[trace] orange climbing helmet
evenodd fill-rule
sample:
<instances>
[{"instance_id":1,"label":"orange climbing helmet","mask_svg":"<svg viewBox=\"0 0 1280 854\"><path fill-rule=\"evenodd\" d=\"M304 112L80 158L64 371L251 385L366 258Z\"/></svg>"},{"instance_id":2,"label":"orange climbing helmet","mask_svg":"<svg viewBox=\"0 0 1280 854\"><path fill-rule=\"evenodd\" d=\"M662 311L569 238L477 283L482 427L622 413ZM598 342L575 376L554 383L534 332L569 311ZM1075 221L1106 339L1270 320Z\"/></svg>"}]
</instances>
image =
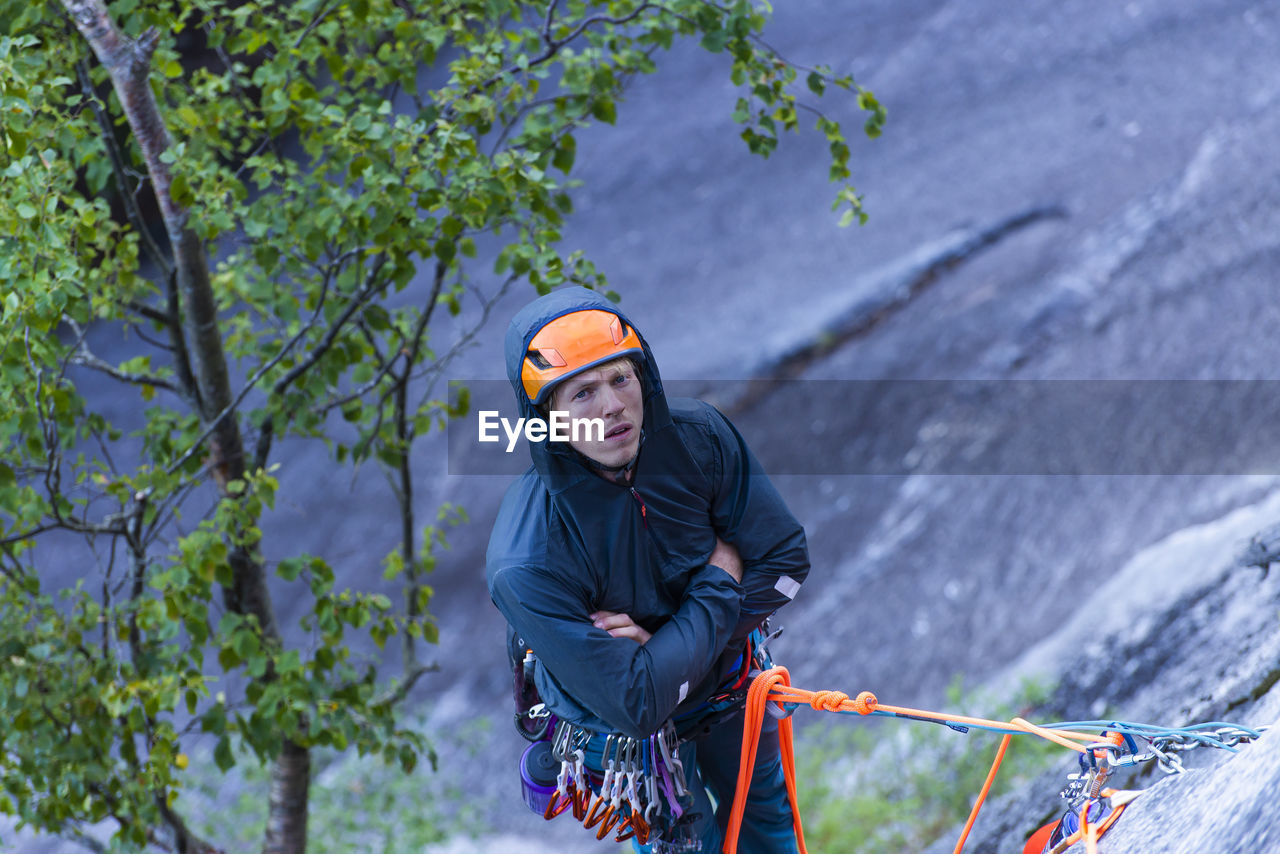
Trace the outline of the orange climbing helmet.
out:
<instances>
[{"instance_id":1,"label":"orange climbing helmet","mask_svg":"<svg viewBox=\"0 0 1280 854\"><path fill-rule=\"evenodd\" d=\"M521 365L521 380L525 391L535 406L544 404L557 384L572 376L609 361L626 356L643 357L643 346L637 333L615 313L601 309L583 309L564 314L549 321L532 337Z\"/></svg>"}]
</instances>

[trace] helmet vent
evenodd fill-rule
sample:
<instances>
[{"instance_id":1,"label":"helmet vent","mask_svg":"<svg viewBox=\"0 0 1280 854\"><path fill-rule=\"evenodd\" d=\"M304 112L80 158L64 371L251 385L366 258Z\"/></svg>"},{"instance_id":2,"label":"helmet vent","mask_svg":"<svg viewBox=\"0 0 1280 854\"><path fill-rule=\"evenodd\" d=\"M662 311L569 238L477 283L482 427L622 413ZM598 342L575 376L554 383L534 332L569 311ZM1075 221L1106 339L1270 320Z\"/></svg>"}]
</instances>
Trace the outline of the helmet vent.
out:
<instances>
[{"instance_id":1,"label":"helmet vent","mask_svg":"<svg viewBox=\"0 0 1280 854\"><path fill-rule=\"evenodd\" d=\"M530 348L527 353L528 359L540 370L547 370L553 367L564 367L567 363L554 348L546 348L542 349Z\"/></svg>"}]
</instances>

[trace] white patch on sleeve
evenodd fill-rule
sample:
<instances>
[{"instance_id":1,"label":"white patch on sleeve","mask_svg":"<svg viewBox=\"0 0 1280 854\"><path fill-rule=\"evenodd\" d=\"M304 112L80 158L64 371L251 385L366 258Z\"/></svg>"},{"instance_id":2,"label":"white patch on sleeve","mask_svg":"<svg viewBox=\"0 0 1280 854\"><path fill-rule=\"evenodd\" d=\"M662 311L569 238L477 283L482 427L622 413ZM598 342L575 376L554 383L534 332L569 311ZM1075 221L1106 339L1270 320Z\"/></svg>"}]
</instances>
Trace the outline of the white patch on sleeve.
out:
<instances>
[{"instance_id":1,"label":"white patch on sleeve","mask_svg":"<svg viewBox=\"0 0 1280 854\"><path fill-rule=\"evenodd\" d=\"M683 702L687 697L689 690L689 682L685 681L679 687L677 703Z\"/></svg>"},{"instance_id":2,"label":"white patch on sleeve","mask_svg":"<svg viewBox=\"0 0 1280 854\"><path fill-rule=\"evenodd\" d=\"M789 576L782 576L777 581L773 587L789 599L793 599L800 589L802 583Z\"/></svg>"}]
</instances>

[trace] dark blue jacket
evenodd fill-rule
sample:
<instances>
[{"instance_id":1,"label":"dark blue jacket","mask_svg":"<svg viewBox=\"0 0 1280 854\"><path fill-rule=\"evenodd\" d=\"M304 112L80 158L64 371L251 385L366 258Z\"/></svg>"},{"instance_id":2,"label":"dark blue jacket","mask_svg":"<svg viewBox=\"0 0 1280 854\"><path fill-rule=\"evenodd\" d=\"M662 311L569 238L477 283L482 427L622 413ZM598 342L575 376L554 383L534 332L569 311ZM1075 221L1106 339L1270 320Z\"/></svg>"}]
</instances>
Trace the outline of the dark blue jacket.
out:
<instances>
[{"instance_id":1,"label":"dark blue jacket","mask_svg":"<svg viewBox=\"0 0 1280 854\"><path fill-rule=\"evenodd\" d=\"M645 404L642 445L630 488L597 476L566 442L530 443L534 466L509 487L492 530L487 556L487 583L494 603L539 659L537 686L544 703L560 717L600 731L645 737L668 718L700 705L730 672L746 637L764 618L793 597L810 569L804 533L731 423L713 407L697 400L666 399L652 353L642 337ZM534 333L553 318L585 308L607 309L631 324L612 304L590 290L570 287L534 301L513 318L505 342L507 369L525 418L539 417L519 379L521 362ZM594 627L588 615L599 609L626 613L653 635L644 646ZM738 549L744 565L743 585L708 562L718 536Z\"/></svg>"}]
</instances>

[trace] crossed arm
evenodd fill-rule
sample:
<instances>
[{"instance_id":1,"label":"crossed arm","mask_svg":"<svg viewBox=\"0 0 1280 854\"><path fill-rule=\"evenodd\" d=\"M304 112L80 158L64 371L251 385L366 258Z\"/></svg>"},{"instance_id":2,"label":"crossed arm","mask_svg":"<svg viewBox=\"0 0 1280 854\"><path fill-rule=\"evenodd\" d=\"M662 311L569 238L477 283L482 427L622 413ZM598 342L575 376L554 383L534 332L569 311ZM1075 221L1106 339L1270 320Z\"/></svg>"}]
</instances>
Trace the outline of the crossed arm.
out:
<instances>
[{"instance_id":1,"label":"crossed arm","mask_svg":"<svg viewBox=\"0 0 1280 854\"><path fill-rule=\"evenodd\" d=\"M611 636L617 638L627 638L643 646L650 638L652 634L635 623L628 614L601 610L589 615L595 627L608 631ZM743 567L741 558L736 548L717 537L716 545L707 563L725 570L736 582L742 583Z\"/></svg>"}]
</instances>

